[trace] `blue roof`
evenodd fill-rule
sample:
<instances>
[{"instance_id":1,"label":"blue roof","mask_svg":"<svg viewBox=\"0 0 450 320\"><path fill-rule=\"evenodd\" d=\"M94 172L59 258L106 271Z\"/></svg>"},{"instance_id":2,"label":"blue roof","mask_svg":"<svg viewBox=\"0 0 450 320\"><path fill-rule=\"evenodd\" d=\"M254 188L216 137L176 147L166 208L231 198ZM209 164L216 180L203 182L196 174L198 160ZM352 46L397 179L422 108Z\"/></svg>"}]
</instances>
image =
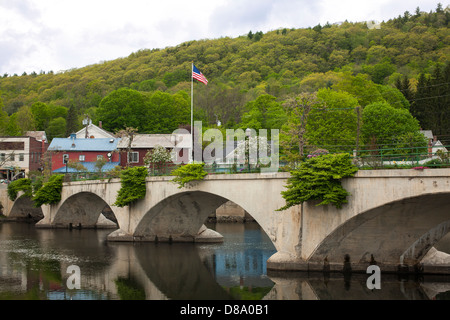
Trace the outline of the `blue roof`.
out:
<instances>
[{"instance_id":1,"label":"blue roof","mask_svg":"<svg viewBox=\"0 0 450 320\"><path fill-rule=\"evenodd\" d=\"M78 138L73 139L71 138L54 138L49 146L48 150L53 151L111 151L115 150L120 139L118 138L96 138L92 139Z\"/></svg>"},{"instance_id":2,"label":"blue roof","mask_svg":"<svg viewBox=\"0 0 450 320\"><path fill-rule=\"evenodd\" d=\"M97 172L98 170L95 166L96 162L77 162L77 164L81 164L88 170L86 171L79 171L73 168L67 167L67 172L69 173L84 172ZM112 170L116 166L120 165L120 163L118 162L107 162L102 168L102 172L106 172ZM64 173L66 172L66 168L65 166L58 169L54 170L53 169L53 173Z\"/></svg>"}]
</instances>

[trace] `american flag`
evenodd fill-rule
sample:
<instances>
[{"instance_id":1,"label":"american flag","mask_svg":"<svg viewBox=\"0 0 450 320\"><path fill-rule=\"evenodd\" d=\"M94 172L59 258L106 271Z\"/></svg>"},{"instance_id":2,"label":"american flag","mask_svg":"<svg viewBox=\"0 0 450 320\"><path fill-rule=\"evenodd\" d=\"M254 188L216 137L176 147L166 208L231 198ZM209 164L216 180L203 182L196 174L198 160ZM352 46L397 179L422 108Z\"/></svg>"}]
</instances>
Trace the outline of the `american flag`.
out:
<instances>
[{"instance_id":1,"label":"american flag","mask_svg":"<svg viewBox=\"0 0 450 320\"><path fill-rule=\"evenodd\" d=\"M205 84L206 86L208 82L208 81L202 73L197 69L195 65L193 65L192 77Z\"/></svg>"}]
</instances>

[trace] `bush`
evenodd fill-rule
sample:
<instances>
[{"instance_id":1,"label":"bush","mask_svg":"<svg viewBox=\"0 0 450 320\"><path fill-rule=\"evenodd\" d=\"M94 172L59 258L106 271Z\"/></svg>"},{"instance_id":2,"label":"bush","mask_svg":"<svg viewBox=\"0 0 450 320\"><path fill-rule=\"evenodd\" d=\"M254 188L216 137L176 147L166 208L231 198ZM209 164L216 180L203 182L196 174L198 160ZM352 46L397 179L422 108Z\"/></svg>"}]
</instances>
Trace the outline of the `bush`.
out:
<instances>
[{"instance_id":1,"label":"bush","mask_svg":"<svg viewBox=\"0 0 450 320\"><path fill-rule=\"evenodd\" d=\"M49 179L49 181L43 184L35 193L33 200L36 207L39 207L44 204L53 204L57 203L61 200L61 196L62 186L64 175L52 175Z\"/></svg>"},{"instance_id":2,"label":"bush","mask_svg":"<svg viewBox=\"0 0 450 320\"><path fill-rule=\"evenodd\" d=\"M340 179L352 176L357 172L358 168L352 164L349 154L325 154L318 156L309 158L305 161L301 163L300 167L291 171L291 177L288 179L287 190L280 192L286 201L286 205L277 210L280 211L288 208L302 203L309 200L320 200L319 205L333 204L336 208L341 208L343 203L347 203L346 197L350 194L342 187Z\"/></svg>"},{"instance_id":3,"label":"bush","mask_svg":"<svg viewBox=\"0 0 450 320\"><path fill-rule=\"evenodd\" d=\"M118 193L118 195L114 204L115 206L122 207L126 206L136 201L145 197L146 193L146 185L147 167L131 167L126 169L121 172L121 188Z\"/></svg>"},{"instance_id":4,"label":"bush","mask_svg":"<svg viewBox=\"0 0 450 320\"><path fill-rule=\"evenodd\" d=\"M208 174L204 169L204 163L194 163L179 167L170 174L176 177L171 181L180 185L178 188L182 188L187 184L192 181L201 180Z\"/></svg>"},{"instance_id":5,"label":"bush","mask_svg":"<svg viewBox=\"0 0 450 320\"><path fill-rule=\"evenodd\" d=\"M24 195L30 197L32 197L32 189L31 180L27 178L20 178L22 179L15 180L8 184L7 190L8 196L11 201L15 201L17 197L18 192L20 191L24 191Z\"/></svg>"}]
</instances>

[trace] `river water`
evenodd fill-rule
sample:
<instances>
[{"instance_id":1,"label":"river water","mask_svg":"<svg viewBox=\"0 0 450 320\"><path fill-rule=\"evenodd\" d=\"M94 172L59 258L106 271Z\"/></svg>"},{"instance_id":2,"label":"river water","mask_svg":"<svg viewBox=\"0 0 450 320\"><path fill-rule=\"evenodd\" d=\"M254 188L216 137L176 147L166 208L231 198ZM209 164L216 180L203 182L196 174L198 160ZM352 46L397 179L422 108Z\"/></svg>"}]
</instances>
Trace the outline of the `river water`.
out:
<instances>
[{"instance_id":1,"label":"river water","mask_svg":"<svg viewBox=\"0 0 450 320\"><path fill-rule=\"evenodd\" d=\"M73 229L37 229L32 223L2 222L0 226L0 300L7 300L168 300L349 300L354 299L413 300L450 299L450 276L417 276L401 277L394 275L381 275L381 289L368 289L366 283L368 275L356 274L345 276L339 273L332 274L295 272L285 273L267 272L266 261L276 251L273 245L257 223L219 223L206 225L224 235L224 243L206 244L178 243L122 243L106 241L106 236L114 230ZM78 267L78 273L72 270Z\"/></svg>"}]
</instances>

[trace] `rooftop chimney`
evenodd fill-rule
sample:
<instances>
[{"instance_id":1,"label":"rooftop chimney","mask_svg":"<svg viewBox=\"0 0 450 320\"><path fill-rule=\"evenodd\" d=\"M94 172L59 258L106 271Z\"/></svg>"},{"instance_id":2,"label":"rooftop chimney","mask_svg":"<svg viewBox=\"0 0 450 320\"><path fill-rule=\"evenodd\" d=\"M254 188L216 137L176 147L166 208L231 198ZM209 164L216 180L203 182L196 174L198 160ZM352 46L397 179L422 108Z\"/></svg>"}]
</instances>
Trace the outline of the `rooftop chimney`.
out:
<instances>
[{"instance_id":1,"label":"rooftop chimney","mask_svg":"<svg viewBox=\"0 0 450 320\"><path fill-rule=\"evenodd\" d=\"M99 127L102 128L102 121L99 121Z\"/></svg>"}]
</instances>

